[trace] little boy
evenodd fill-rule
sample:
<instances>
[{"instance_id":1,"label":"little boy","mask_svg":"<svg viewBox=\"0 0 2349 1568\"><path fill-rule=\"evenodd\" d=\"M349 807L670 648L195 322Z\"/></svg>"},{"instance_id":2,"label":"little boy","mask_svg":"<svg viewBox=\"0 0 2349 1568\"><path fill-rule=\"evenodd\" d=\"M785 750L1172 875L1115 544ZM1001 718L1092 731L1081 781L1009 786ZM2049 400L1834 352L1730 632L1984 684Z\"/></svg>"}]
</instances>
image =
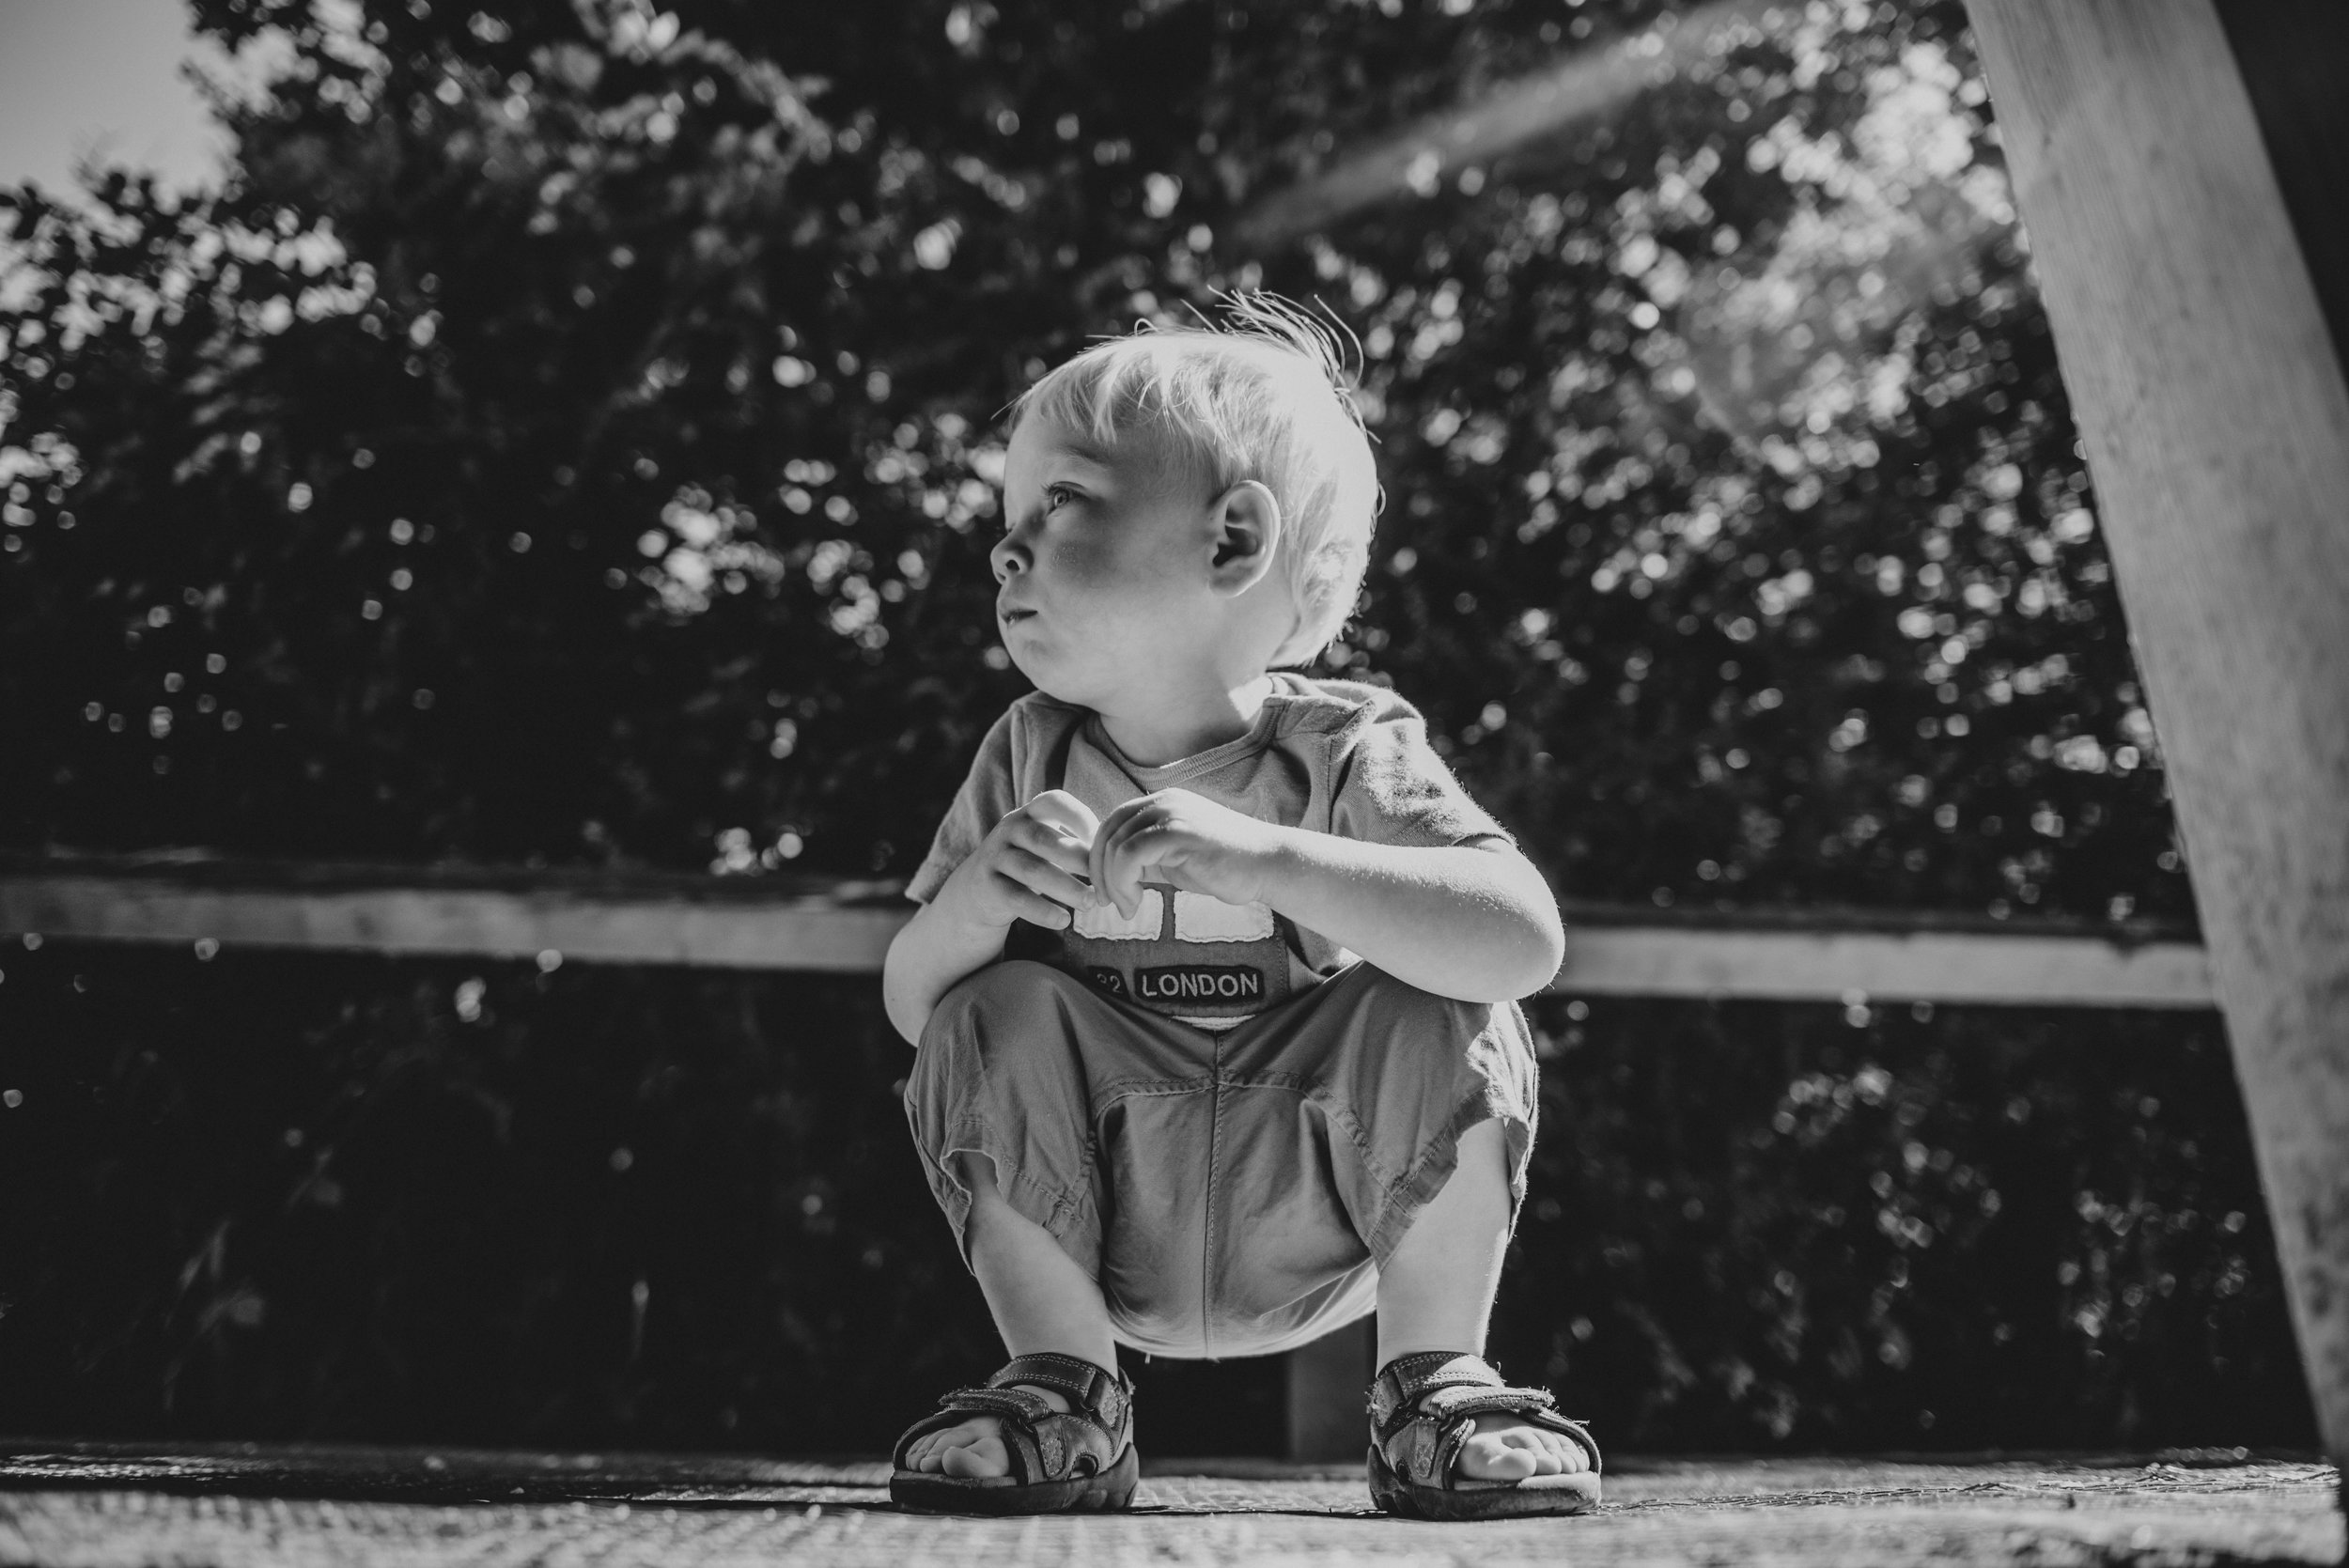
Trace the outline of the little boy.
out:
<instances>
[{"instance_id":1,"label":"little boy","mask_svg":"<svg viewBox=\"0 0 2349 1568\"><path fill-rule=\"evenodd\" d=\"M1046 377L1015 405L993 567L1003 644L1036 689L996 722L908 893L923 906L890 948L883 985L891 1020L919 1048L906 1104L925 1166L1013 1358L985 1388L956 1390L897 1445L892 1495L908 1507L1002 1514L1127 1506L1137 1478L1128 1383L1114 1371L1116 1343L1178 1358L1286 1351L1376 1311L1380 1371L1371 1389L1371 1485L1380 1507L1425 1518L1581 1512L1597 1498L1597 1449L1542 1390L1508 1388L1480 1355L1534 1132L1535 1066L1517 999L1555 973L1563 942L1554 901L1538 873L1433 753L1417 712L1383 688L1292 675L1333 638L1356 601L1378 495L1373 458L1326 334L1293 306L1258 295L1235 300L1225 327L1142 333L1097 346Z\"/></svg>"}]
</instances>

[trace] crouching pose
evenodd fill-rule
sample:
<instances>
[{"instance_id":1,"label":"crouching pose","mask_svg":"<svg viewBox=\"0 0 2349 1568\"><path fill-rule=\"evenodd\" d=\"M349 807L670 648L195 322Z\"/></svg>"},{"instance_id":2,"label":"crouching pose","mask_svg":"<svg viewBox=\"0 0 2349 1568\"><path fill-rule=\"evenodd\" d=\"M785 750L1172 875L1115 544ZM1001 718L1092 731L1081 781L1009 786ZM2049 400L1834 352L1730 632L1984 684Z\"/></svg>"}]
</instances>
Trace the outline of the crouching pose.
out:
<instances>
[{"instance_id":1,"label":"crouching pose","mask_svg":"<svg viewBox=\"0 0 2349 1568\"><path fill-rule=\"evenodd\" d=\"M1548 981L1563 951L1556 904L1537 871L1447 771L1410 706L1384 688L1285 673L1319 653L1353 608L1378 494L1371 451L1324 339L1299 315L1260 297L1238 301L1226 327L1143 333L1097 346L1047 376L1015 408L993 565L1002 641L1036 689L995 722L909 892L922 907L890 949L884 985L891 1019L918 1048L905 1100L921 1158L1012 1358L985 1386L953 1391L897 1445L892 1495L908 1507L1002 1514L1126 1506L1137 1483L1130 1386L1115 1370L1115 1344L1193 1358L1279 1353L1376 1312L1380 1370L1369 1392L1371 1489L1380 1507L1423 1518L1582 1512L1598 1498L1598 1450L1541 1389L1510 1387L1480 1355L1535 1131L1535 1064L1517 999Z\"/></svg>"}]
</instances>

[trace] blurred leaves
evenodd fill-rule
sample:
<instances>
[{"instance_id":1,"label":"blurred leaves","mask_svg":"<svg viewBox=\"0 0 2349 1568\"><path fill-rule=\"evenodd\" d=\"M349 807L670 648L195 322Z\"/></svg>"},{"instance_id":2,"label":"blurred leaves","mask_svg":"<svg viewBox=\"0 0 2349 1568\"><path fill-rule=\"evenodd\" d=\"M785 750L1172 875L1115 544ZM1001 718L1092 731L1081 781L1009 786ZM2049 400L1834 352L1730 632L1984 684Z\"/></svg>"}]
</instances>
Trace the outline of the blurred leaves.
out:
<instances>
[{"instance_id":1,"label":"blurred leaves","mask_svg":"<svg viewBox=\"0 0 2349 1568\"><path fill-rule=\"evenodd\" d=\"M1109 24L1050 8L419 7L211 1L197 12L227 43L268 33L289 63L260 100L227 103L241 172L224 195L184 206L114 176L76 208L11 194L0 457L9 484L0 710L23 742L0 762L0 831L10 842L405 858L901 871L916 858L980 727L1018 689L980 613L1001 408L1042 365L1133 319L1176 320L1218 287L1262 283L1319 299L1355 329L1390 501L1361 621L1327 667L1400 683L1563 888L1592 897L1898 903L2190 919L2154 741L1970 49L1953 6L1810 6L1718 30L1611 119L1565 119L1480 166L1415 162L1407 187L1272 256L1233 256L1217 236L1361 141L1584 50L1629 49L1672 19L1644 6L1136 7Z\"/></svg>"},{"instance_id":2,"label":"blurred leaves","mask_svg":"<svg viewBox=\"0 0 2349 1568\"><path fill-rule=\"evenodd\" d=\"M1544 1055L1544 1125L1495 1329L1496 1350L1517 1374L1541 1373L1626 1440L1725 1451L1777 1444L1842 1449L2307 1444L2313 1431L2222 1030L2216 1018L1854 1005L1837 1019L1825 1008L1542 1000L1532 1010Z\"/></svg>"},{"instance_id":3,"label":"blurred leaves","mask_svg":"<svg viewBox=\"0 0 2349 1568\"><path fill-rule=\"evenodd\" d=\"M867 981L633 968L198 952L55 942L0 953L0 1404L19 1431L90 1436L219 1436L878 1452L944 1388L1000 1360L988 1318L904 1141L900 1088L909 1062ZM1617 1449L2301 1445L2314 1441L2244 1124L2216 1020L1981 1010L1829 1009L1543 999L1532 1010L1545 1071L1541 1136L1496 1319L1493 1353L1513 1375L1547 1380ZM1279 1452L1279 1363L1136 1363L1145 1440L1157 1452Z\"/></svg>"},{"instance_id":4,"label":"blurred leaves","mask_svg":"<svg viewBox=\"0 0 2349 1568\"><path fill-rule=\"evenodd\" d=\"M11 947L0 993L0 1071L16 1093L0 1154L0 1400L23 1429L94 1436L220 1433L448 1441L880 1447L916 1406L988 1355L991 1330L904 1146L895 1080L905 1062L869 987L800 977L748 980L673 971L443 963L93 951L55 942L32 955ZM816 1409L847 1413L817 1431L804 1424Z\"/></svg>"}]
</instances>

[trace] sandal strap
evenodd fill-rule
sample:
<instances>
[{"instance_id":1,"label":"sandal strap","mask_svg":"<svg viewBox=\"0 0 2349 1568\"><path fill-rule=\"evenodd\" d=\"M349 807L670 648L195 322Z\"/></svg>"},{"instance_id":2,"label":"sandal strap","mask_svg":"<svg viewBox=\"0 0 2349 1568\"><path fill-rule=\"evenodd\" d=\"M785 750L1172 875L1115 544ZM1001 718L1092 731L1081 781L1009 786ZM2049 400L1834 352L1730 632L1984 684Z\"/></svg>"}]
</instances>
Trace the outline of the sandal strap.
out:
<instances>
[{"instance_id":1,"label":"sandal strap","mask_svg":"<svg viewBox=\"0 0 2349 1568\"><path fill-rule=\"evenodd\" d=\"M1082 1358L1049 1352L1017 1356L988 1380L988 1389L1001 1389L1016 1383L1050 1388L1076 1402L1080 1408L1114 1433L1124 1427L1132 1389L1121 1374Z\"/></svg>"},{"instance_id":2,"label":"sandal strap","mask_svg":"<svg viewBox=\"0 0 2349 1568\"><path fill-rule=\"evenodd\" d=\"M1473 1354L1430 1351L1397 1358L1380 1370L1368 1393L1368 1412L1382 1441L1413 1418L1464 1413L1472 1403L1476 1410L1527 1410L1551 1407L1555 1402L1546 1390L1511 1388L1489 1362ZM1430 1399L1455 1389L1463 1390L1449 1397Z\"/></svg>"},{"instance_id":3,"label":"sandal strap","mask_svg":"<svg viewBox=\"0 0 2349 1568\"><path fill-rule=\"evenodd\" d=\"M971 1387L955 1390L940 1398L940 1408L960 1414L995 1414L1032 1423L1041 1421L1057 1412L1044 1397L1029 1389L1014 1388Z\"/></svg>"}]
</instances>

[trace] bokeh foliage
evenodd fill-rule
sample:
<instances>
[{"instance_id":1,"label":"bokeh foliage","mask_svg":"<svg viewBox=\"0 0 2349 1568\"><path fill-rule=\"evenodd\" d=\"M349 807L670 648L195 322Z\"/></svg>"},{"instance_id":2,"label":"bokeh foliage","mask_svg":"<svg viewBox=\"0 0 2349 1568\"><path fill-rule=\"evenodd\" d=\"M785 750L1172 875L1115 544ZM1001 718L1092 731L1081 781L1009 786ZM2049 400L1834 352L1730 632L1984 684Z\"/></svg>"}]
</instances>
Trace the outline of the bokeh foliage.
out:
<instances>
[{"instance_id":1,"label":"bokeh foliage","mask_svg":"<svg viewBox=\"0 0 2349 1568\"><path fill-rule=\"evenodd\" d=\"M593 968L121 950L54 941L0 955L0 1063L16 1103L0 1127L0 1432L138 1437L178 1435L874 1452L948 1386L995 1365L1001 1350L906 1147L896 1090L908 1064L868 982ZM1544 1049L1543 1138L1496 1320L1494 1352L1512 1374L1546 1379L1623 1449L2307 1444L2311 1428L2222 1039L2215 1022L1981 1010L1881 1014L1859 1031L1828 1009L1546 1000L1532 1011ZM1281 1452L1282 1389L1275 1364L1140 1362L1142 1439L1154 1455Z\"/></svg>"},{"instance_id":2,"label":"bokeh foliage","mask_svg":"<svg viewBox=\"0 0 2349 1568\"><path fill-rule=\"evenodd\" d=\"M2155 742L1963 18L1952 3L1790 6L1691 53L1642 89L1472 167L1423 159L1395 196L1274 243L1283 196L1406 119L1673 20L1651 0L796 6L195 0L206 29L277 51L268 91L222 102L239 154L223 193L186 200L111 172L75 202L0 192L9 263L0 300L0 842L18 848L199 846L243 854L874 874L910 867L983 728L1021 686L989 639L986 568L1005 401L1092 334L1181 316L1235 285L1317 298L1361 340L1361 385L1389 492L1361 616L1323 667L1397 683L1563 893L1658 903L1892 904L2132 922L2192 917ZM1644 1441L2032 1439L2030 1399L2060 1387L2067 1438L2267 1439L2306 1428L2292 1396L2232 1404L2209 1346L2289 1390L2291 1359L2215 1024L2199 1018L1900 1017L1828 1010L1614 1008L1552 1023L1552 1132L1521 1277L1503 1337L1585 1387ZM589 1256L613 1222L511 1119L552 1115L574 1032L613 1077L698 1084L663 1107L753 1198L736 1229L786 1344L734 1350L786 1388L876 1333L916 1371L902 1315L951 1264L886 1125L827 1121L888 1084L891 1044L869 1006L816 986L611 972L446 1034L446 974L280 960L241 1083L294 1037L350 1056L297 1121L397 1064L454 1104L486 1051L517 1067L483 1177L559 1219L526 1262L463 1219L450 1234L521 1292L612 1294ZM389 1328L328 1350L238 1312L229 1217L310 1213L282 1180L188 1203L148 1243L211 1307L127 1306L18 1263L1 1328L126 1371L119 1421L194 1345L258 1335L272 1376L234 1381L195 1425L358 1430L388 1371L439 1341ZM485 1433L719 1440L692 1380L651 1396L585 1383L445 1419ZM892 1209L917 1266L802 1265L762 1203L817 1176ZM402 1217L357 1203L316 1217L361 1276L396 1296L438 1276ZM3 1053L56 1063L52 1001L11 962ZM1991 1355L2002 1322L2033 1359L1978 1397L1926 1389ZM2077 1293L2120 1266L2155 1281L2134 1304ZM941 1343L983 1358L966 1300ZM2024 1221L2023 1187L2076 1217Z\"/></svg>"}]
</instances>

